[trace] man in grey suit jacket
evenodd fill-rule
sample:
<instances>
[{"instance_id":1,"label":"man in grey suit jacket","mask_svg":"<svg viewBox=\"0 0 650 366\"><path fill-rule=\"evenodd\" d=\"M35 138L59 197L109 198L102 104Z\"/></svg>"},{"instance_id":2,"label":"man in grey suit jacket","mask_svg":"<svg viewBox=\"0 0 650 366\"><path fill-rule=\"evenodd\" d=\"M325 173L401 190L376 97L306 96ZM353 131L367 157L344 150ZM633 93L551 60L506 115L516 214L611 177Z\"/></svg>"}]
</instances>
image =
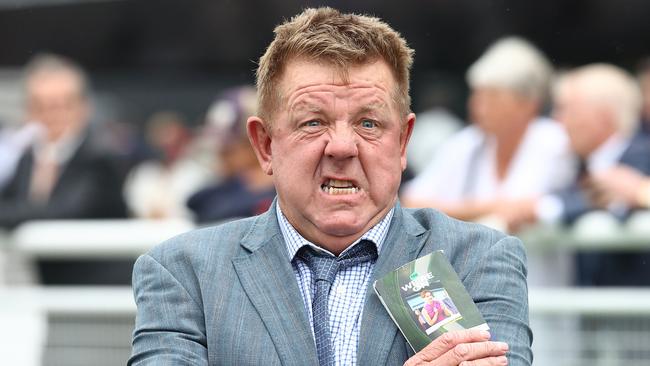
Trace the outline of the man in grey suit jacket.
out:
<instances>
[{"instance_id":1,"label":"man in grey suit jacket","mask_svg":"<svg viewBox=\"0 0 650 366\"><path fill-rule=\"evenodd\" d=\"M530 365L532 358L527 299L525 253L519 240L477 225L456 221L430 209L416 210L403 209L396 200L401 173L406 167L406 147L416 118L409 108L408 81L413 52L399 34L377 18L342 13L330 8L309 9L275 29L276 37L260 60L257 76L259 115L247 119L248 136L264 171L273 177L278 196L269 211L259 216L188 233L166 242L138 259L133 273L134 292L138 310L130 364L229 365L422 365L457 365L466 360L476 365ZM440 248L444 251L488 323L491 332L469 330L446 333L415 355L371 289L373 280L418 257ZM323 308L321 279L305 258L310 254L323 260L342 261L359 248L374 254L369 260L338 269Z\"/></svg>"}]
</instances>

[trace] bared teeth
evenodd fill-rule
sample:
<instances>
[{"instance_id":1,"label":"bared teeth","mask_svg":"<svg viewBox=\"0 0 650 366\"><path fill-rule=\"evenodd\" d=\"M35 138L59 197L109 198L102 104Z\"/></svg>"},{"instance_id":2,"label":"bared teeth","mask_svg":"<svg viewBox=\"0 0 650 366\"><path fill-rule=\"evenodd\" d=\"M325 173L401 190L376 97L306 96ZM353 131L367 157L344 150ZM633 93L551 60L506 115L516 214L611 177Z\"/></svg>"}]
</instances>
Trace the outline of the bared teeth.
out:
<instances>
[{"instance_id":1,"label":"bared teeth","mask_svg":"<svg viewBox=\"0 0 650 366\"><path fill-rule=\"evenodd\" d=\"M359 192L359 188L354 186L352 182L344 180L330 179L324 183L321 187L322 191L328 194L332 195L336 195L353 194Z\"/></svg>"},{"instance_id":2,"label":"bared teeth","mask_svg":"<svg viewBox=\"0 0 650 366\"><path fill-rule=\"evenodd\" d=\"M331 187L342 188L349 188L354 186L350 181L338 180L334 179L330 179L327 185Z\"/></svg>"},{"instance_id":3,"label":"bared teeth","mask_svg":"<svg viewBox=\"0 0 650 366\"><path fill-rule=\"evenodd\" d=\"M331 187L323 186L322 190L326 193L327 193L331 195L336 195L353 194L358 192L359 188L356 187L342 188Z\"/></svg>"}]
</instances>

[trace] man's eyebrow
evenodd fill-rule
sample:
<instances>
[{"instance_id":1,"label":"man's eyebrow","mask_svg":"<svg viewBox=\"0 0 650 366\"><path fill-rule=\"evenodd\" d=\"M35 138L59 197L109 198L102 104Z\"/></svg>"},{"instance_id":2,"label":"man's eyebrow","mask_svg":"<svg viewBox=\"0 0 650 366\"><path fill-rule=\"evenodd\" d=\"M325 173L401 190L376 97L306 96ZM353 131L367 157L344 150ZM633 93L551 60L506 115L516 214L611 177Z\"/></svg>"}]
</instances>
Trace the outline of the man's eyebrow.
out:
<instances>
[{"instance_id":1,"label":"man's eyebrow","mask_svg":"<svg viewBox=\"0 0 650 366\"><path fill-rule=\"evenodd\" d=\"M290 110L294 112L308 112L319 113L323 110L322 107L316 104L310 102L304 101L300 101L290 106Z\"/></svg>"},{"instance_id":2,"label":"man's eyebrow","mask_svg":"<svg viewBox=\"0 0 650 366\"><path fill-rule=\"evenodd\" d=\"M383 102L376 102L372 103L366 104L360 107L358 113L368 113L383 109L387 106L387 103Z\"/></svg>"}]
</instances>

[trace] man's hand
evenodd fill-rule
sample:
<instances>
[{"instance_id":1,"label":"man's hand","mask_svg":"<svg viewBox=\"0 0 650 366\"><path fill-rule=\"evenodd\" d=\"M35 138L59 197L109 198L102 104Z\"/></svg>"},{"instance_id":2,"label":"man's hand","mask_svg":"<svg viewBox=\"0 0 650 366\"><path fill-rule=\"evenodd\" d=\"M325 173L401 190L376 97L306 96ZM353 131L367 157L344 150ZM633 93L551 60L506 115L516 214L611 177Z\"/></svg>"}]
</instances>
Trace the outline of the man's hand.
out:
<instances>
[{"instance_id":1,"label":"man's hand","mask_svg":"<svg viewBox=\"0 0 650 366\"><path fill-rule=\"evenodd\" d=\"M514 233L520 231L524 226L535 223L537 220L536 206L538 201L538 197L526 197L528 198L508 199L501 199L495 209L494 214L502 220L503 220L506 226L506 230L510 233Z\"/></svg>"},{"instance_id":2,"label":"man's hand","mask_svg":"<svg viewBox=\"0 0 650 366\"><path fill-rule=\"evenodd\" d=\"M508 346L506 343L489 341L490 335L487 331L477 330L463 330L450 332L444 334L433 341L426 347L405 362L404 366L430 365L437 366L472 366L507 365L508 363L505 355L508 350Z\"/></svg>"},{"instance_id":3,"label":"man's hand","mask_svg":"<svg viewBox=\"0 0 650 366\"><path fill-rule=\"evenodd\" d=\"M604 208L613 202L622 202L632 207L636 207L641 205L639 201L640 193L642 189L647 188L648 182L648 178L643 175L638 171L632 168L622 165L620 165L594 175L589 181L589 197L596 206Z\"/></svg>"}]
</instances>

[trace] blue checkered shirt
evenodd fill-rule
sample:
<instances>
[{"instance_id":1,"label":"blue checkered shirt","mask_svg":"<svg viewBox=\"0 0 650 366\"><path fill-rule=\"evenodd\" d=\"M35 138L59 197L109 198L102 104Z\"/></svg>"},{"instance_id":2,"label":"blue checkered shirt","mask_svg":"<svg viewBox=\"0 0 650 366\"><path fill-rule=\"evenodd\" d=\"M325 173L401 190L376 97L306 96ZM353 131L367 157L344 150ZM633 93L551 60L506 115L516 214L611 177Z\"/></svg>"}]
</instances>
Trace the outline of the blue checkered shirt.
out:
<instances>
[{"instance_id":1,"label":"blue checkered shirt","mask_svg":"<svg viewBox=\"0 0 650 366\"><path fill-rule=\"evenodd\" d=\"M331 288L328 300L329 317L332 346L334 350L336 365L355 365L362 317L362 312L365 301L366 291L376 261L368 261L355 266L344 268L337 273ZM306 245L325 250L303 238L288 221L277 204L277 217L282 234L287 247L288 253L300 290L305 308L308 314L313 333L312 299L314 295L314 284L312 280L311 272L306 264L296 258L296 254L300 248ZM382 245L387 235L389 226L393 216L394 209L391 209L384 218L350 246L347 250L362 240L371 240L377 247L377 253L380 254Z\"/></svg>"}]
</instances>

